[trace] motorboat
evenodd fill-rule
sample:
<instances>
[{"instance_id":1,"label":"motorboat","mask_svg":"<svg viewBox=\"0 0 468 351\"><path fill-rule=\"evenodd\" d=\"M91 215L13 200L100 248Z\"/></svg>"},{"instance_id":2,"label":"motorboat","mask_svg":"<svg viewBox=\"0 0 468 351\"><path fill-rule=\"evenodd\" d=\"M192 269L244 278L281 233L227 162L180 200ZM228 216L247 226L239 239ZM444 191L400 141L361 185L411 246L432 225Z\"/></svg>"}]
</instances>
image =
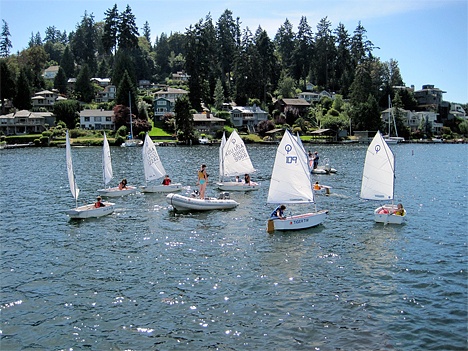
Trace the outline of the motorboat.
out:
<instances>
[{"instance_id":1,"label":"motorboat","mask_svg":"<svg viewBox=\"0 0 468 351\"><path fill-rule=\"evenodd\" d=\"M218 198L212 197L206 197L203 199L199 198L197 192L193 192L190 196L186 196L179 194L171 193L166 196L166 200L175 210L184 211L195 210L199 211L216 210L222 210L231 209L237 207L239 203L229 198L229 194L225 192L221 193Z\"/></svg>"}]
</instances>

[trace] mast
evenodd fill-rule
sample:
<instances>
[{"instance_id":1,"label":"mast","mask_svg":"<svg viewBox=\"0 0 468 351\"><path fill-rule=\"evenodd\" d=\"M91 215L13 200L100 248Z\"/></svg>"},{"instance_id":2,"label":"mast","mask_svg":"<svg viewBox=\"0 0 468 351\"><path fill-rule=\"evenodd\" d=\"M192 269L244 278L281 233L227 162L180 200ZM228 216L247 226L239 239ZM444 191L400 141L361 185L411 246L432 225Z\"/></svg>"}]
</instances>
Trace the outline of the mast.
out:
<instances>
[{"instance_id":1,"label":"mast","mask_svg":"<svg viewBox=\"0 0 468 351\"><path fill-rule=\"evenodd\" d=\"M130 118L130 139L133 139L133 128L132 117L131 100L131 94L129 90L129 102Z\"/></svg>"}]
</instances>

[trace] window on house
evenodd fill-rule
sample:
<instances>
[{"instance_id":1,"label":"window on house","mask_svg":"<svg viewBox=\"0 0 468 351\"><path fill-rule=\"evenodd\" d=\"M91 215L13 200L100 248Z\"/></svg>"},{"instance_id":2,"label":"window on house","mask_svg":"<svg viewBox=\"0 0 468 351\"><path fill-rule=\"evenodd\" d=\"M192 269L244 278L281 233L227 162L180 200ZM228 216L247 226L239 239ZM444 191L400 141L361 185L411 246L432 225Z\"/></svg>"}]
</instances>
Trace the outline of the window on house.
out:
<instances>
[{"instance_id":1,"label":"window on house","mask_svg":"<svg viewBox=\"0 0 468 351\"><path fill-rule=\"evenodd\" d=\"M84 117L84 121L87 122L91 121L90 120L90 117Z\"/></svg>"},{"instance_id":2,"label":"window on house","mask_svg":"<svg viewBox=\"0 0 468 351\"><path fill-rule=\"evenodd\" d=\"M101 122L101 117L99 116L95 117L94 116L94 121L97 122Z\"/></svg>"},{"instance_id":3,"label":"window on house","mask_svg":"<svg viewBox=\"0 0 468 351\"><path fill-rule=\"evenodd\" d=\"M111 122L112 121L111 117L106 117L106 122Z\"/></svg>"},{"instance_id":4,"label":"window on house","mask_svg":"<svg viewBox=\"0 0 468 351\"><path fill-rule=\"evenodd\" d=\"M157 103L157 105L166 105L166 101L164 100L158 100Z\"/></svg>"}]
</instances>

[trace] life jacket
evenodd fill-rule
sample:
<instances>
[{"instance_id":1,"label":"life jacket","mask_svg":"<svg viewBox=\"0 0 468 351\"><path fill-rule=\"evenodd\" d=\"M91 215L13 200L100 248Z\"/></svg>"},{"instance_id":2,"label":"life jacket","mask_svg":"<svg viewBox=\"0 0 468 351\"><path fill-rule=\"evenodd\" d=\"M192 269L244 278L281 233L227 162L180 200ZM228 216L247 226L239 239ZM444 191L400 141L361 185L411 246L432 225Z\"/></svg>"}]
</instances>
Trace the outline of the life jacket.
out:
<instances>
[{"instance_id":1,"label":"life jacket","mask_svg":"<svg viewBox=\"0 0 468 351\"><path fill-rule=\"evenodd\" d=\"M171 180L169 179L164 179L162 183L164 185L170 185Z\"/></svg>"},{"instance_id":2,"label":"life jacket","mask_svg":"<svg viewBox=\"0 0 468 351\"><path fill-rule=\"evenodd\" d=\"M314 184L314 190L320 190L321 189L320 185L316 184Z\"/></svg>"},{"instance_id":3,"label":"life jacket","mask_svg":"<svg viewBox=\"0 0 468 351\"><path fill-rule=\"evenodd\" d=\"M96 208L105 207L103 206L105 205L100 202L96 202L95 205Z\"/></svg>"},{"instance_id":4,"label":"life jacket","mask_svg":"<svg viewBox=\"0 0 468 351\"><path fill-rule=\"evenodd\" d=\"M199 170L198 173L198 179L201 180L201 179L205 179L205 175L203 171Z\"/></svg>"},{"instance_id":5,"label":"life jacket","mask_svg":"<svg viewBox=\"0 0 468 351\"><path fill-rule=\"evenodd\" d=\"M283 216L283 211L282 211L280 206L279 206L271 213L270 217L273 218L278 218L277 213L278 209L279 211L280 216Z\"/></svg>"}]
</instances>

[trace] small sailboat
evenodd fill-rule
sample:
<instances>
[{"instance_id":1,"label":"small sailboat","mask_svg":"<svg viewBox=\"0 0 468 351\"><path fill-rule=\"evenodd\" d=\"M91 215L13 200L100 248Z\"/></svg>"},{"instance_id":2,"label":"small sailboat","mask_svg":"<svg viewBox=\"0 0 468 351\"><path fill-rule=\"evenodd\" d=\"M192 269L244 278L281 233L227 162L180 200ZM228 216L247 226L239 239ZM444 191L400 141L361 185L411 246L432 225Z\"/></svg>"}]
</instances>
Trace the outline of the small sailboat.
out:
<instances>
[{"instance_id":1,"label":"small sailboat","mask_svg":"<svg viewBox=\"0 0 468 351\"><path fill-rule=\"evenodd\" d=\"M364 199L385 201L392 200L392 203L383 205L374 210L374 214L375 222L382 223L401 224L406 216L406 210L397 208L399 207L393 203L394 193L395 167L395 160L392 152L381 133L378 130L369 146L366 154L363 172L360 197Z\"/></svg>"},{"instance_id":2,"label":"small sailboat","mask_svg":"<svg viewBox=\"0 0 468 351\"><path fill-rule=\"evenodd\" d=\"M105 188L106 185L112 180L113 176L110 148L105 132L104 131L103 151L102 158L103 172L104 188L97 190L100 195L110 197L117 197L122 196L136 192L136 187L132 186L127 186L122 190L118 187L113 187Z\"/></svg>"},{"instance_id":3,"label":"small sailboat","mask_svg":"<svg viewBox=\"0 0 468 351\"><path fill-rule=\"evenodd\" d=\"M391 145L396 144L402 141L404 141L404 137L398 137L398 134L396 126L396 122L394 114L394 110L392 106L390 94L388 97L389 114L388 125L388 135L384 135L384 139L388 145ZM395 136L391 136L392 127L392 125L395 132Z\"/></svg>"},{"instance_id":4,"label":"small sailboat","mask_svg":"<svg viewBox=\"0 0 468 351\"><path fill-rule=\"evenodd\" d=\"M145 137L145 141L142 150L142 154L145 178L146 183L144 186L140 186L140 190L145 193L166 192L171 192L178 191L182 189L182 184L178 183L172 183L168 185L164 185L160 184L156 185L148 185L148 182L156 180L161 178L165 176L166 172L164 168L161 160L158 154L156 147L154 143L147 132Z\"/></svg>"},{"instance_id":5,"label":"small sailboat","mask_svg":"<svg viewBox=\"0 0 468 351\"><path fill-rule=\"evenodd\" d=\"M68 177L69 182L70 190L75 200L75 208L65 211L68 216L73 219L79 219L101 217L110 214L114 211L115 205L114 203L107 202L103 202L104 206L96 208L94 203L81 206L78 206L78 198L80 191L77 185L75 176L73 166L70 141L68 131L66 131L66 157Z\"/></svg>"},{"instance_id":6,"label":"small sailboat","mask_svg":"<svg viewBox=\"0 0 468 351\"><path fill-rule=\"evenodd\" d=\"M143 144L143 142L141 140L133 138L133 121L132 117L131 100L131 96L129 91L129 100L130 128L130 133L127 139L124 143L121 144L121 147L131 147L142 146Z\"/></svg>"},{"instance_id":7,"label":"small sailboat","mask_svg":"<svg viewBox=\"0 0 468 351\"><path fill-rule=\"evenodd\" d=\"M224 134L220 145L219 156L219 162L220 178L217 184L218 188L225 191L246 191L259 190L260 184L252 181L248 183L237 181L224 181L224 177L241 176L255 172L255 168L253 166L249 155L242 139L234 129L227 141Z\"/></svg>"},{"instance_id":8,"label":"small sailboat","mask_svg":"<svg viewBox=\"0 0 468 351\"><path fill-rule=\"evenodd\" d=\"M296 230L314 227L322 223L328 214L328 210L323 210L317 211L311 181L311 175L308 163L308 157L304 149L288 130L286 130L278 147L273 168L268 195L267 203L272 204L315 204L315 211L302 214L286 216L286 219L272 218L268 219L267 230L269 233L275 230Z\"/></svg>"}]
</instances>

